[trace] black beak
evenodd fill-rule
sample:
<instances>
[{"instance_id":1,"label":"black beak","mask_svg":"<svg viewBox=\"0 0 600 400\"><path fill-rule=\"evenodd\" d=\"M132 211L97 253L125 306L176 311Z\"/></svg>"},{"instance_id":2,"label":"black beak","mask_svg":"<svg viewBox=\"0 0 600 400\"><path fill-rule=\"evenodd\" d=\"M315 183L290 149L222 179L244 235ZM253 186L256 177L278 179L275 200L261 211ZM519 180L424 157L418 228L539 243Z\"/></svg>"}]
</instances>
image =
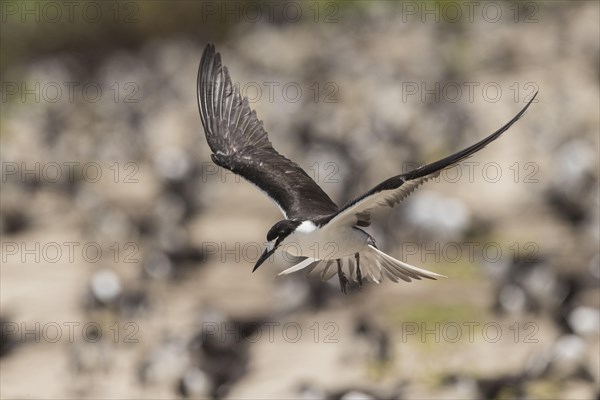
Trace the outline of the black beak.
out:
<instances>
[{"instance_id":1,"label":"black beak","mask_svg":"<svg viewBox=\"0 0 600 400\"><path fill-rule=\"evenodd\" d=\"M264 251L260 258L259 258L252 271L253 272L276 251L276 247L275 245L273 249L269 251L266 248Z\"/></svg>"}]
</instances>

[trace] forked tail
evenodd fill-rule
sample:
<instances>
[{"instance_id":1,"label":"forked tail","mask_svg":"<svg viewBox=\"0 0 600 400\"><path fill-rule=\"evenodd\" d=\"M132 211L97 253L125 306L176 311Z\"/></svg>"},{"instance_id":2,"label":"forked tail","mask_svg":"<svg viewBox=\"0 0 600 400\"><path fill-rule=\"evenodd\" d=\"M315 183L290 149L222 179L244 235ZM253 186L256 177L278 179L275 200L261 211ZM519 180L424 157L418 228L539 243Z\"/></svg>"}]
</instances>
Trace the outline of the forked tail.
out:
<instances>
[{"instance_id":1,"label":"forked tail","mask_svg":"<svg viewBox=\"0 0 600 400\"><path fill-rule=\"evenodd\" d=\"M423 278L436 280L438 278L448 278L442 275L416 267L410 265L394 258L382 252L372 245L368 245L369 251L361 253L361 269L363 269L363 276L370 278L370 280L376 283L381 282L383 276L394 282L399 282L400 279L410 283L414 279L419 280Z\"/></svg>"},{"instance_id":2,"label":"forked tail","mask_svg":"<svg viewBox=\"0 0 600 400\"><path fill-rule=\"evenodd\" d=\"M362 277L375 283L380 283L385 277L394 282L404 281L410 282L414 279L419 280L423 278L436 280L438 278L448 278L442 275L416 267L410 265L394 258L382 252L372 245L368 245L368 250L360 253L360 268ZM327 281L337 274L337 264L335 260L318 260L310 258L299 258L297 264L279 273L278 276L285 275L307 268L307 276L320 274L322 280ZM359 280L355 261L353 257L342 259L342 269L356 282Z\"/></svg>"}]
</instances>

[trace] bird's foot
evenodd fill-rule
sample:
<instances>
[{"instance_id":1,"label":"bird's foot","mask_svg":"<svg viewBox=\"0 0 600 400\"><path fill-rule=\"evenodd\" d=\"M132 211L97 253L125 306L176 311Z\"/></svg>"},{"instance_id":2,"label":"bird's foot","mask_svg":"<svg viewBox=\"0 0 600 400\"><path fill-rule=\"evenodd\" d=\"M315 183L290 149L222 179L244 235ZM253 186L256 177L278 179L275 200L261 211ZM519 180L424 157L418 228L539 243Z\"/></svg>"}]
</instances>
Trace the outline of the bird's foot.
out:
<instances>
[{"instance_id":1,"label":"bird's foot","mask_svg":"<svg viewBox=\"0 0 600 400\"><path fill-rule=\"evenodd\" d=\"M360 261L359 253L356 253L355 255L357 271L357 275L358 287L359 289L362 288L363 280L362 273L360 267Z\"/></svg>"},{"instance_id":2,"label":"bird's foot","mask_svg":"<svg viewBox=\"0 0 600 400\"><path fill-rule=\"evenodd\" d=\"M347 286L349 282L341 268L341 261L337 259L338 269L338 274L341 290L343 294L347 294Z\"/></svg>"},{"instance_id":3,"label":"bird's foot","mask_svg":"<svg viewBox=\"0 0 600 400\"><path fill-rule=\"evenodd\" d=\"M344 273L342 272L343 273L339 274L339 278L341 290L343 294L347 294L347 286L349 282Z\"/></svg>"}]
</instances>

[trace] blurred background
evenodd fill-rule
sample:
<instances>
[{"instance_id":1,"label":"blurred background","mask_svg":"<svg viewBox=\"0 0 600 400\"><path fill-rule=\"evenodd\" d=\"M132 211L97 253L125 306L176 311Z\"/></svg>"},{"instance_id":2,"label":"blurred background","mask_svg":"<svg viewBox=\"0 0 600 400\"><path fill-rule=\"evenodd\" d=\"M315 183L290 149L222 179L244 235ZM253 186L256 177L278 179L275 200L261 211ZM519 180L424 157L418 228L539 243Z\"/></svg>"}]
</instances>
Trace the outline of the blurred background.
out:
<instances>
[{"instance_id":1,"label":"blurred background","mask_svg":"<svg viewBox=\"0 0 600 400\"><path fill-rule=\"evenodd\" d=\"M2 1L1 6L1 291L0 397L5 398L295 398L368 399L456 398L599 399L599 329L600 289L598 163L599 131L599 2L358 2L282 1L272 2L211 1L45 2ZM396 208L378 214L369 230L382 250L404 261L449 276L444 281L369 284L341 295L337 278L327 282L300 273L274 279L287 266L269 262L251 274L269 228L281 218L278 209L254 187L212 164L197 110L196 75L202 51L208 42L214 42L235 82L250 100L279 151L296 161L340 204L389 177L464 148L500 127L517 113L538 89L539 95L526 114L502 139L418 190Z\"/></svg>"}]
</instances>

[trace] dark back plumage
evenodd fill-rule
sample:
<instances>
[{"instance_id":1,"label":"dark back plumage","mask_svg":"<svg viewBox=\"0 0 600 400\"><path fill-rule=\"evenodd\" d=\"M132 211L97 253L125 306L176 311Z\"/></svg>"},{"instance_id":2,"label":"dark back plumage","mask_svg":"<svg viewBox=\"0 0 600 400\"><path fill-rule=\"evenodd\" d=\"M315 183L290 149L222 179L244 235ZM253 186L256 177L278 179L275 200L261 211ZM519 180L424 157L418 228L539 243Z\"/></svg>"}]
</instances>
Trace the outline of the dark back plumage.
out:
<instances>
[{"instance_id":1,"label":"dark back plumage","mask_svg":"<svg viewBox=\"0 0 600 400\"><path fill-rule=\"evenodd\" d=\"M304 219L337 213L338 207L302 168L276 151L269 140L262 123L257 117L256 112L250 108L247 98L242 98L238 86L232 84L227 68L222 65L220 54L215 52L214 45L209 44L203 54L198 74L197 90L200 113L207 141L213 153L211 157L216 164L241 176L257 186L276 202L287 219Z\"/></svg>"}]
</instances>

